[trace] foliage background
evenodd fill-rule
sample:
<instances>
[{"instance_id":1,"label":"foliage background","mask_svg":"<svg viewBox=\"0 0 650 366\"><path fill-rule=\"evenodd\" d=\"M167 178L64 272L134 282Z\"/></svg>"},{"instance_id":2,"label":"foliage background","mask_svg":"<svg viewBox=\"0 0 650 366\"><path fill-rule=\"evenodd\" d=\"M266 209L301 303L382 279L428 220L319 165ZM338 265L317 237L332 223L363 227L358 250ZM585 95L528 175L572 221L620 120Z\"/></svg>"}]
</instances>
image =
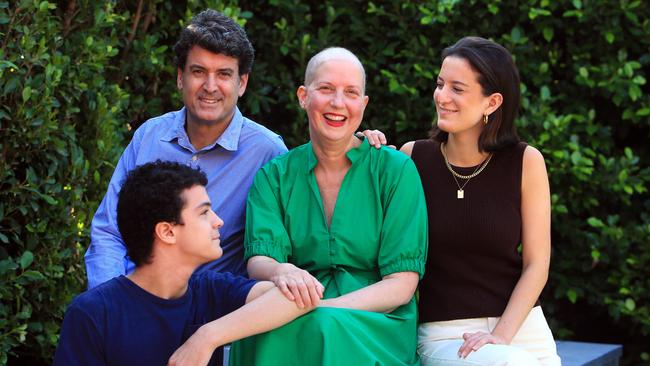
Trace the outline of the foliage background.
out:
<instances>
[{"instance_id":1,"label":"foliage background","mask_svg":"<svg viewBox=\"0 0 650 366\"><path fill-rule=\"evenodd\" d=\"M427 136L434 113L432 93L441 50L465 35L481 35L501 43L514 54L522 77L523 106L519 124L521 136L544 153L551 180L553 208L553 258L550 278L542 299L557 338L625 344L624 365L650 364L650 170L649 166L650 100L647 80L650 67L650 2L637 0L449 0L427 1L392 0L360 1L237 0L221 1L118 0L102 2L83 0L53 1L0 1L0 304L0 364L15 363L48 364L52 359L65 306L85 287L84 251L89 242L88 224L104 192L118 158L135 128L148 118L182 106L175 88L171 49L180 27L194 14L208 6L223 11L244 25L258 53L248 90L239 105L245 114L279 132L291 148L306 140L306 124L294 96L308 57L326 46L341 45L357 53L366 67L370 99L364 127L382 129L395 144Z\"/></svg>"}]
</instances>

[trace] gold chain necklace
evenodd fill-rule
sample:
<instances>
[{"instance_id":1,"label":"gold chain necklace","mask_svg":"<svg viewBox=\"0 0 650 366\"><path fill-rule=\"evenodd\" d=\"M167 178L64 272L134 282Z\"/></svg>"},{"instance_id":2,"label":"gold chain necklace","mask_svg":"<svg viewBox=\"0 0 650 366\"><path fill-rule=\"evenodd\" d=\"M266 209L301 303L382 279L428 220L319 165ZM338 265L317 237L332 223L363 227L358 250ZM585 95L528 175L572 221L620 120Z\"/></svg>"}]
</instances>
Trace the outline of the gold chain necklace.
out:
<instances>
[{"instance_id":1,"label":"gold chain necklace","mask_svg":"<svg viewBox=\"0 0 650 366\"><path fill-rule=\"evenodd\" d=\"M446 153L445 148L445 144L441 142L440 149L441 147L441 152L444 158L447 169L450 171L458 188L457 193L457 199L464 199L464 188L470 180L475 177L482 172L491 160L492 154L491 154L476 168L472 174L468 175L462 175L454 171L449 162ZM466 180L462 186L458 182L457 178L466 179Z\"/></svg>"}]
</instances>

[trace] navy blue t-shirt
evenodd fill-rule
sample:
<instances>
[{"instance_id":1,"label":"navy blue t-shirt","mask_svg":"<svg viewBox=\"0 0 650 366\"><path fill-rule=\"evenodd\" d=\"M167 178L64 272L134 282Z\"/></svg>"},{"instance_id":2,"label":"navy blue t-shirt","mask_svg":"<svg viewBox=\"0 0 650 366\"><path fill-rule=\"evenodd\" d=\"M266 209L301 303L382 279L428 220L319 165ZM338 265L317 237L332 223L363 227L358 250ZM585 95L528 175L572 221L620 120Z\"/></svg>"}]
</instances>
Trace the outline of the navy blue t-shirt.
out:
<instances>
[{"instance_id":1,"label":"navy blue t-shirt","mask_svg":"<svg viewBox=\"0 0 650 366\"><path fill-rule=\"evenodd\" d=\"M243 306L249 292L255 281L225 273L206 271L192 277L189 282L188 291L181 298L170 300L160 298L147 292L124 276L117 277L76 297L67 309L63 323L58 347L55 356L54 365L166 365L173 352L203 324L219 318ZM214 354L209 365L222 365L223 352L221 346Z\"/></svg>"}]
</instances>

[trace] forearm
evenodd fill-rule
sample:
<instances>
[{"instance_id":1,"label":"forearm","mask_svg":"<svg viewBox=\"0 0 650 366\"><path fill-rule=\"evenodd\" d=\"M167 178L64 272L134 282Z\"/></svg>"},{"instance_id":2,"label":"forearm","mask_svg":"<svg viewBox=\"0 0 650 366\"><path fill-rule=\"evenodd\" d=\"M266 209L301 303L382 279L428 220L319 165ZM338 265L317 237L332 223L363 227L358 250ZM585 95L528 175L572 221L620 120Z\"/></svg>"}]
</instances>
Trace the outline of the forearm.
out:
<instances>
[{"instance_id":1,"label":"forearm","mask_svg":"<svg viewBox=\"0 0 650 366\"><path fill-rule=\"evenodd\" d=\"M273 287L262 295L233 312L202 326L198 331L203 336L210 340L213 348L250 336L268 331L283 325L300 316L312 310L313 308L300 309L294 302L287 299L277 288Z\"/></svg>"},{"instance_id":2,"label":"forearm","mask_svg":"<svg viewBox=\"0 0 650 366\"><path fill-rule=\"evenodd\" d=\"M261 256L254 256L249 259L247 265L247 270L250 278L260 280L269 280L275 275L276 271L281 264L274 259L269 257Z\"/></svg>"},{"instance_id":3,"label":"forearm","mask_svg":"<svg viewBox=\"0 0 650 366\"><path fill-rule=\"evenodd\" d=\"M508 302L507 306L492 333L500 337L509 344L519 329L537 300L546 283L548 276L548 265L541 263L537 263L529 265L523 269L522 274L513 291Z\"/></svg>"},{"instance_id":4,"label":"forearm","mask_svg":"<svg viewBox=\"0 0 650 366\"><path fill-rule=\"evenodd\" d=\"M319 306L324 307L332 307L345 308L377 312L388 313L405 304L411 300L416 289L419 279L419 275L414 272L399 272L385 277L380 281L371 285L349 293L336 298L321 300Z\"/></svg>"}]
</instances>

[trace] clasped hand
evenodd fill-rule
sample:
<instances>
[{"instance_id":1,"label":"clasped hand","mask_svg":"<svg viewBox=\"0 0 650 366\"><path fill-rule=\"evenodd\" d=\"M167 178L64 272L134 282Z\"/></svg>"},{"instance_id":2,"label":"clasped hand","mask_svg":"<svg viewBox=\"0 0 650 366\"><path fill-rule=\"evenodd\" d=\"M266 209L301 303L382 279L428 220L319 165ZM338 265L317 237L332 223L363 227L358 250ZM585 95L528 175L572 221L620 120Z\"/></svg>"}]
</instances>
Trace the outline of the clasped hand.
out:
<instances>
[{"instance_id":1,"label":"clasped hand","mask_svg":"<svg viewBox=\"0 0 650 366\"><path fill-rule=\"evenodd\" d=\"M276 269L275 273L270 279L288 299L295 302L299 308L314 307L318 305L319 301L323 297L324 287L320 282L307 271L301 269L290 263L281 263Z\"/></svg>"}]
</instances>

